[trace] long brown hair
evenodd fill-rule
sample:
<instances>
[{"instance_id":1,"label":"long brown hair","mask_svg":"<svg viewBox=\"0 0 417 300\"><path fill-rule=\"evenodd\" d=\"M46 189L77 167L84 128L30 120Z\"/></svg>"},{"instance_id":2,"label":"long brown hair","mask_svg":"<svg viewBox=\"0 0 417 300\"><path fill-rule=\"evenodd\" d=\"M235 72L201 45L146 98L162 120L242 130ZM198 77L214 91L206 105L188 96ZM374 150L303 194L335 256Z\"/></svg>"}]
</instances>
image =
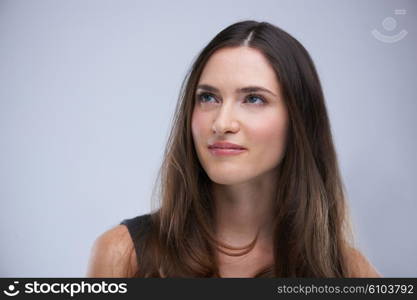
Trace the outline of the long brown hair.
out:
<instances>
[{"instance_id":1,"label":"long brown hair","mask_svg":"<svg viewBox=\"0 0 417 300\"><path fill-rule=\"evenodd\" d=\"M218 244L213 234L214 222L214 201L212 201L211 182L200 163L195 150L191 129L191 122L196 86L206 62L216 50L226 47L248 46L261 51L267 59L274 70L282 88L283 97L288 110L289 122L286 152L279 167L274 219L274 264L260 271L256 277L348 277L348 267L344 253L352 237L350 228L344 188L340 174L329 121L321 85L313 62L305 48L294 38L281 29L269 23L249 20L230 25L215 36L196 58L182 84L179 100L176 107L172 127L164 154L163 162L158 174L159 183L154 186L159 188L157 198L161 201L151 214L151 228L141 239L141 248L137 256L138 269L134 271L134 277L220 277L215 254Z\"/></svg>"}]
</instances>

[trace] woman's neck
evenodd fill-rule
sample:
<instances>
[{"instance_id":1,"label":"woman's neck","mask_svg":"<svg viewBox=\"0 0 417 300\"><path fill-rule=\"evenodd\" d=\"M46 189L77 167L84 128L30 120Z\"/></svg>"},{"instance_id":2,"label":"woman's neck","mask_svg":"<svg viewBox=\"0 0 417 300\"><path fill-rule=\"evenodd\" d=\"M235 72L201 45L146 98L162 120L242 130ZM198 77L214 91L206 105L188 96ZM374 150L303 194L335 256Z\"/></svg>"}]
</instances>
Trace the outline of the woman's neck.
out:
<instances>
[{"instance_id":1,"label":"woman's neck","mask_svg":"<svg viewBox=\"0 0 417 300\"><path fill-rule=\"evenodd\" d=\"M273 229L272 227L274 207L276 199L276 189L277 185L275 173L270 172L247 182L234 185L220 185L213 182L213 193L216 209L215 213L216 229L217 238L224 243L236 247L248 245L255 237L259 233L258 238L258 242L263 242L270 241Z\"/></svg>"}]
</instances>

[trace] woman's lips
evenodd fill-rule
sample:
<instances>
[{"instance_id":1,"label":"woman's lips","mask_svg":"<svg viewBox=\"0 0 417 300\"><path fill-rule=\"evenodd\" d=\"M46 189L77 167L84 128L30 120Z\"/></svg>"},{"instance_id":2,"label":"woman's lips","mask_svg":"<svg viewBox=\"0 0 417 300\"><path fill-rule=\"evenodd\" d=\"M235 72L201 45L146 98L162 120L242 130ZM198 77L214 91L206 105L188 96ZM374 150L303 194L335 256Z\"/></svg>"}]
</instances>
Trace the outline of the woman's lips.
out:
<instances>
[{"instance_id":1,"label":"woman's lips","mask_svg":"<svg viewBox=\"0 0 417 300\"><path fill-rule=\"evenodd\" d=\"M208 148L210 152L214 155L219 156L224 156L237 155L242 153L246 151L246 149L242 149L226 148Z\"/></svg>"}]
</instances>

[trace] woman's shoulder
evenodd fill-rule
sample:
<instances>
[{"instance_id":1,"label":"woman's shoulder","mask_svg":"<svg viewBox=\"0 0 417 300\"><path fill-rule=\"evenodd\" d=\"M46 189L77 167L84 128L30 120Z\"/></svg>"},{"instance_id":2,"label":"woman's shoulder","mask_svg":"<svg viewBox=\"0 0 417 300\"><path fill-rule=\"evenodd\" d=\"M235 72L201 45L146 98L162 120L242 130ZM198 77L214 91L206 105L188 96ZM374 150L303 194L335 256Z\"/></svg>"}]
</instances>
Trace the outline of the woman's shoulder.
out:
<instances>
[{"instance_id":1,"label":"woman's shoulder","mask_svg":"<svg viewBox=\"0 0 417 300\"><path fill-rule=\"evenodd\" d=\"M120 224L116 225L99 235L95 240L91 249L90 257L88 265L87 277L131 277L137 268L137 263L136 246L132 238L132 234L138 234L140 227L142 227L143 216L139 216L131 219L124 219Z\"/></svg>"},{"instance_id":2,"label":"woman's shoulder","mask_svg":"<svg viewBox=\"0 0 417 300\"><path fill-rule=\"evenodd\" d=\"M141 231L145 231L149 229L150 228L151 218L151 214L144 214L132 218L126 219L124 219L121 223L121 224L126 226L128 230L132 237L133 238Z\"/></svg>"},{"instance_id":3,"label":"woman's shoulder","mask_svg":"<svg viewBox=\"0 0 417 300\"><path fill-rule=\"evenodd\" d=\"M349 267L349 277L360 278L369 278L382 277L382 276L371 262L367 259L363 253L354 247L348 246L346 249L346 260Z\"/></svg>"}]
</instances>

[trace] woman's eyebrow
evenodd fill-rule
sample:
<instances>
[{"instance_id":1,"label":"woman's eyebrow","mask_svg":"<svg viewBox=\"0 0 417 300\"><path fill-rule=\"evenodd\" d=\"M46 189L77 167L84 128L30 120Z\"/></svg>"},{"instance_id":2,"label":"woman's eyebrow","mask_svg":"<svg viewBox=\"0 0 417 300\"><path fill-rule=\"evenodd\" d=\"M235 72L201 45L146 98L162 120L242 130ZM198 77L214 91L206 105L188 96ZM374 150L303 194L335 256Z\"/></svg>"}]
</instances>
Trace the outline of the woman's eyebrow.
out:
<instances>
[{"instance_id":1,"label":"woman's eyebrow","mask_svg":"<svg viewBox=\"0 0 417 300\"><path fill-rule=\"evenodd\" d=\"M257 92L262 91L269 93L274 96L278 96L274 94L274 93L267 89L259 86L247 86L249 87L245 87L237 89L236 92L245 93ZM200 89L205 90L211 92L219 93L219 89L207 84L201 84L197 86L197 89Z\"/></svg>"}]
</instances>

